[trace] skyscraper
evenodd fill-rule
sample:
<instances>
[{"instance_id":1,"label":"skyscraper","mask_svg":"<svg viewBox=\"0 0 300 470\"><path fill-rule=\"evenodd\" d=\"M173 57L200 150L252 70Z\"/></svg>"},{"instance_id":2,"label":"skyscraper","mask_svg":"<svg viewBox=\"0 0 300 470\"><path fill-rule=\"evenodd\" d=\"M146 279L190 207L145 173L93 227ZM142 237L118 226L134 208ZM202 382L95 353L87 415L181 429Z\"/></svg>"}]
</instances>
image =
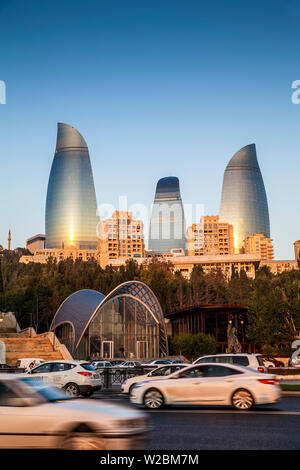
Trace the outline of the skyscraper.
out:
<instances>
[{"instance_id":1,"label":"skyscraper","mask_svg":"<svg viewBox=\"0 0 300 470\"><path fill-rule=\"evenodd\" d=\"M99 219L96 214L97 206L91 164L87 145L84 139L76 129L66 124L58 123L57 141L55 154L49 178L46 205L46 248L65 248L72 245L80 249L96 249L97 243L96 227Z\"/></svg>"},{"instance_id":2,"label":"skyscraper","mask_svg":"<svg viewBox=\"0 0 300 470\"><path fill-rule=\"evenodd\" d=\"M168 253L172 249L180 248L185 250L186 242L184 212L180 194L179 181L177 177L167 177L159 180L157 184L153 208L150 223L148 248L156 253Z\"/></svg>"},{"instance_id":3,"label":"skyscraper","mask_svg":"<svg viewBox=\"0 0 300 470\"><path fill-rule=\"evenodd\" d=\"M262 234L269 238L270 236L270 228L268 204L263 180L257 159L255 143L241 148L231 159L227 166L224 174L221 203L220 212L220 221L234 225L234 244L236 253L240 253L243 248L243 244L246 237L256 234Z\"/></svg>"}]
</instances>

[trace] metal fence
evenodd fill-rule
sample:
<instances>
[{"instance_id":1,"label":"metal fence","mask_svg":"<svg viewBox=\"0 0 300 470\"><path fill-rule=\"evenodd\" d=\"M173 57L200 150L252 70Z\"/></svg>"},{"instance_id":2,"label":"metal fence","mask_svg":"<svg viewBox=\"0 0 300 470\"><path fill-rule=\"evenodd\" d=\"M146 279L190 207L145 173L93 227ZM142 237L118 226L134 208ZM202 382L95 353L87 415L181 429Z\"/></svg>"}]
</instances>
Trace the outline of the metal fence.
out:
<instances>
[{"instance_id":1,"label":"metal fence","mask_svg":"<svg viewBox=\"0 0 300 470\"><path fill-rule=\"evenodd\" d=\"M144 375L152 370L157 366L153 367L138 367L134 368L128 367L127 368L115 367L97 368L96 370L100 375L103 390L108 389L120 389L122 384L128 379L132 378L132 377L140 375Z\"/></svg>"}]
</instances>

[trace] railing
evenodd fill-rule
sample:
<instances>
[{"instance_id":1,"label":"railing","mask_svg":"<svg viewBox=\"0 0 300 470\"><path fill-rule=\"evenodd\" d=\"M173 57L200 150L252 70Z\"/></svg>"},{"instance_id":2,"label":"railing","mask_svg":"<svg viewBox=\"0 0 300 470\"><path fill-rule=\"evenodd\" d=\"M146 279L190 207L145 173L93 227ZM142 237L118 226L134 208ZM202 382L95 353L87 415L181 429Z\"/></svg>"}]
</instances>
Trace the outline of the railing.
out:
<instances>
[{"instance_id":1,"label":"railing","mask_svg":"<svg viewBox=\"0 0 300 470\"><path fill-rule=\"evenodd\" d=\"M121 386L126 380L139 375L144 375L153 370L156 366L148 366L144 367L138 367L134 368L128 367L120 368L122 367L115 367L97 368L96 372L100 374L102 385L102 390L109 389L120 389Z\"/></svg>"}]
</instances>

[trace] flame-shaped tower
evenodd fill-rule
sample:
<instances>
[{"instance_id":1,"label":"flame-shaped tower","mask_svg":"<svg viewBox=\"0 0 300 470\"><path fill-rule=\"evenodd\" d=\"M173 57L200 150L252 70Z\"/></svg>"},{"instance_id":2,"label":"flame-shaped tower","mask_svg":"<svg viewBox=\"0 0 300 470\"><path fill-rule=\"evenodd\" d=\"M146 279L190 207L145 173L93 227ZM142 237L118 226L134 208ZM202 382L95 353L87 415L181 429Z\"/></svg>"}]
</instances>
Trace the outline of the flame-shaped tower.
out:
<instances>
[{"instance_id":1,"label":"flame-shaped tower","mask_svg":"<svg viewBox=\"0 0 300 470\"><path fill-rule=\"evenodd\" d=\"M96 249L97 245L96 227L98 222L96 198L91 164L87 145L84 139L76 129L66 124L58 123L57 141L55 154L51 169L48 185L46 205L46 215L45 219L46 231L46 248L65 248L71 245L81 249Z\"/></svg>"},{"instance_id":2,"label":"flame-shaped tower","mask_svg":"<svg viewBox=\"0 0 300 470\"><path fill-rule=\"evenodd\" d=\"M221 203L220 212L220 221L231 223L234 227L234 238L235 252L238 253L242 252L243 244L245 238L254 234L263 234L267 237L270 237L270 226L268 204L264 183L257 159L255 144L251 144L242 148L232 157L227 166L224 174Z\"/></svg>"}]
</instances>

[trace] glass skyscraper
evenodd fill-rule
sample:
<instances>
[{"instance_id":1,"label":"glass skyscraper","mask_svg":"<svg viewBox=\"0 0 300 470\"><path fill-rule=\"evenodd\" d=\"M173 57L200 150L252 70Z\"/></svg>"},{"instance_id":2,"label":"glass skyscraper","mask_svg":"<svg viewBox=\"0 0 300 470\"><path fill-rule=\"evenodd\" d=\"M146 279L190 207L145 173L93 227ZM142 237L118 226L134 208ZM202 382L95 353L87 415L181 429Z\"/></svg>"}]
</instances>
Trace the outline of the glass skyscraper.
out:
<instances>
[{"instance_id":1,"label":"glass skyscraper","mask_svg":"<svg viewBox=\"0 0 300 470\"><path fill-rule=\"evenodd\" d=\"M224 174L221 203L220 212L220 221L234 225L234 244L236 253L240 253L242 250L244 239L248 236L255 234L264 234L266 237L270 237L270 228L268 204L263 180L257 159L255 143L242 148L232 157L227 166Z\"/></svg>"},{"instance_id":2,"label":"glass skyscraper","mask_svg":"<svg viewBox=\"0 0 300 470\"><path fill-rule=\"evenodd\" d=\"M46 228L46 248L65 248L71 245L81 249L97 249L97 239L96 230L98 221L96 197L90 159L87 145L84 139L76 129L66 124L58 123L57 141L55 154L50 174L47 193L45 222Z\"/></svg>"},{"instance_id":3,"label":"glass skyscraper","mask_svg":"<svg viewBox=\"0 0 300 470\"><path fill-rule=\"evenodd\" d=\"M180 194L179 181L177 177L167 177L159 180L157 184L150 224L148 249L156 253L168 253L172 249L181 249L185 250L186 244L186 239L184 213L183 206Z\"/></svg>"}]
</instances>

